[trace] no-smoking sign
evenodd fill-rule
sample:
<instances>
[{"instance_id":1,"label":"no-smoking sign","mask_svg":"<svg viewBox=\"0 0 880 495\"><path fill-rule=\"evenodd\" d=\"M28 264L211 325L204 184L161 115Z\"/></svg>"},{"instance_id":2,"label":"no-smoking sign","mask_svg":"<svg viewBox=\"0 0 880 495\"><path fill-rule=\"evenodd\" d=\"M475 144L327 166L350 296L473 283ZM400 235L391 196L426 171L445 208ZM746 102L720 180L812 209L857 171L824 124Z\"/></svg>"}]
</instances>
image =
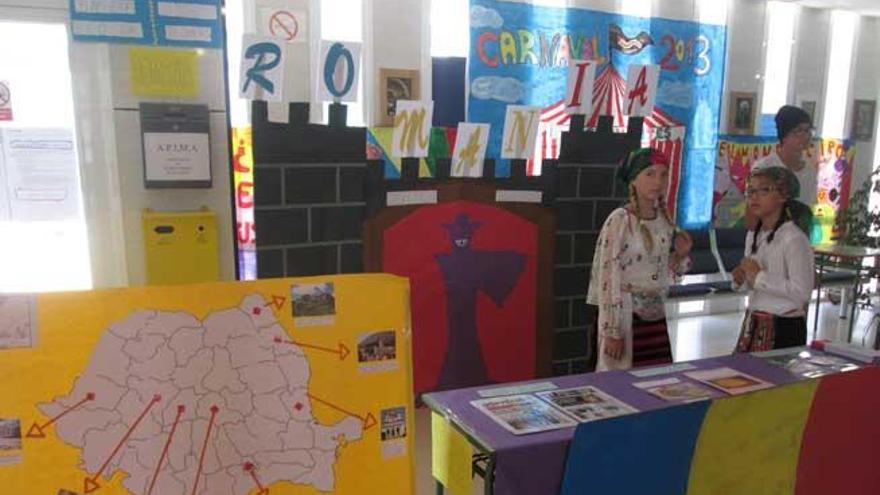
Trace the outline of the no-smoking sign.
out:
<instances>
[{"instance_id":1,"label":"no-smoking sign","mask_svg":"<svg viewBox=\"0 0 880 495\"><path fill-rule=\"evenodd\" d=\"M295 42L307 40L306 27L306 14L303 12L292 10L272 8L273 9L263 9L262 13L263 25L263 29L265 33L284 40L288 42Z\"/></svg>"},{"instance_id":2,"label":"no-smoking sign","mask_svg":"<svg viewBox=\"0 0 880 495\"><path fill-rule=\"evenodd\" d=\"M0 81L0 121L12 121L13 119L11 97L11 92L9 84L7 81Z\"/></svg>"}]
</instances>

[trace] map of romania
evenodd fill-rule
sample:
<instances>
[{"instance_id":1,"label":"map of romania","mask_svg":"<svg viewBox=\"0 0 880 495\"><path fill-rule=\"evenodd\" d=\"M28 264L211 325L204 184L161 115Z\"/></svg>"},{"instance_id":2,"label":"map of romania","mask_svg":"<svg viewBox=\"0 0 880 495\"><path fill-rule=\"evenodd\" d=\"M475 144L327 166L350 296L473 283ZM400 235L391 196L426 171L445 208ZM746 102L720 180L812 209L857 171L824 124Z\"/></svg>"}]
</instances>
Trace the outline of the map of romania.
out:
<instances>
[{"instance_id":1,"label":"map of romania","mask_svg":"<svg viewBox=\"0 0 880 495\"><path fill-rule=\"evenodd\" d=\"M262 296L247 296L238 307L213 312L201 321L186 312L136 311L104 332L93 352L88 365L67 395L39 405L39 411L54 420L55 435L62 441L81 450L81 468L89 475L81 488L88 494L100 488L101 478L119 470L127 474L122 484L133 494L214 494L247 495L281 480L329 492L335 488L334 465L345 443L359 440L375 419L349 416L333 425L320 425L312 415L309 389L310 365L301 347L287 341L287 334ZM44 435L44 427L35 424L28 433L29 438Z\"/></svg>"},{"instance_id":2,"label":"map of romania","mask_svg":"<svg viewBox=\"0 0 880 495\"><path fill-rule=\"evenodd\" d=\"M0 295L0 495L309 495L412 494L414 490L413 428L414 424L409 284L404 278L383 274L360 274L161 286L118 288L59 293Z\"/></svg>"}]
</instances>

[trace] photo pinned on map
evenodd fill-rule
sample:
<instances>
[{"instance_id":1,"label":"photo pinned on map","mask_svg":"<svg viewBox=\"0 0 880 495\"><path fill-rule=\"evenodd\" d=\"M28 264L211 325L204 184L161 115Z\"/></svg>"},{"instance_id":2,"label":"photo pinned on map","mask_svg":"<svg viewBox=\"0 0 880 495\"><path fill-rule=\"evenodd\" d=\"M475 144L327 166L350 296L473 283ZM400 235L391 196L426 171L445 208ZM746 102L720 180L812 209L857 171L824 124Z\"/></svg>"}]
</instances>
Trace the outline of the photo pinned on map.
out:
<instances>
[{"instance_id":1,"label":"photo pinned on map","mask_svg":"<svg viewBox=\"0 0 880 495\"><path fill-rule=\"evenodd\" d=\"M0 466L4 465L17 464L21 462L22 446L22 436L20 419L8 419L0 418Z\"/></svg>"},{"instance_id":2,"label":"photo pinned on map","mask_svg":"<svg viewBox=\"0 0 880 495\"><path fill-rule=\"evenodd\" d=\"M366 333L359 336L357 351L358 356L359 370L363 372L373 372L394 370L398 368L396 341L396 332L390 331L383 331Z\"/></svg>"},{"instance_id":3,"label":"photo pinned on map","mask_svg":"<svg viewBox=\"0 0 880 495\"><path fill-rule=\"evenodd\" d=\"M34 296L17 294L0 294L0 349L9 348L33 348L36 344L37 327L36 322L36 306Z\"/></svg>"},{"instance_id":4,"label":"photo pinned on map","mask_svg":"<svg viewBox=\"0 0 880 495\"><path fill-rule=\"evenodd\" d=\"M382 443L382 455L385 459L407 455L406 440L407 433L406 414L406 408L401 406L382 410L380 414L381 420L381 430L380 435Z\"/></svg>"},{"instance_id":5,"label":"photo pinned on map","mask_svg":"<svg viewBox=\"0 0 880 495\"><path fill-rule=\"evenodd\" d=\"M336 307L335 283L318 283L316 284L295 284L291 286L291 298L293 302L292 308L294 321L294 325L302 327L311 326L326 326L335 324Z\"/></svg>"}]
</instances>

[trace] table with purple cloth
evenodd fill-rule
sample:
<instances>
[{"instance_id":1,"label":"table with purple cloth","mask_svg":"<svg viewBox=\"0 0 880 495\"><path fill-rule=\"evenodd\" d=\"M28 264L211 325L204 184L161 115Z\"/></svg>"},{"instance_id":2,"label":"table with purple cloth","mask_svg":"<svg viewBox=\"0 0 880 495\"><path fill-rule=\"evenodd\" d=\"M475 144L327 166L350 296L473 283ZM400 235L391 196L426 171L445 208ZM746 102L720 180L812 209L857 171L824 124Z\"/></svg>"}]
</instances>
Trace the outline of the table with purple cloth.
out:
<instances>
[{"instance_id":1,"label":"table with purple cloth","mask_svg":"<svg viewBox=\"0 0 880 495\"><path fill-rule=\"evenodd\" d=\"M777 385L792 383L800 380L785 369L748 354L738 354L687 362L695 368L649 376L634 376L630 372L645 370L615 371L567 376L425 394L422 398L432 411L444 417L469 440L474 448L484 456L489 457L488 472L484 477L487 494L510 495L550 495L559 493L569 444L575 432L574 427L533 434L517 435L508 432L485 414L473 406L470 402L482 398L478 392L521 385L550 382L560 389L592 385L641 411L677 406L661 399L631 385L635 382L676 377L691 382L683 373L700 369L728 367ZM438 483L438 494L443 491ZM726 395L718 391L718 397Z\"/></svg>"}]
</instances>

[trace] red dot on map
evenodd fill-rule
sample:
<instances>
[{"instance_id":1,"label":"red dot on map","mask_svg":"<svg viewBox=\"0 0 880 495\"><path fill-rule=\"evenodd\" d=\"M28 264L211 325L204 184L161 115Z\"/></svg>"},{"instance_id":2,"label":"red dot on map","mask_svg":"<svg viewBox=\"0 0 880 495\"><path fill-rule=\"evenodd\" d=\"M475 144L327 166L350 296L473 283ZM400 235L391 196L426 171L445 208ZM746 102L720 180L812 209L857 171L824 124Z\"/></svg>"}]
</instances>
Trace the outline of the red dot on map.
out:
<instances>
[{"instance_id":1,"label":"red dot on map","mask_svg":"<svg viewBox=\"0 0 880 495\"><path fill-rule=\"evenodd\" d=\"M257 316L261 314L261 310L259 307L255 307L252 309L252 313Z\"/></svg>"},{"instance_id":2,"label":"red dot on map","mask_svg":"<svg viewBox=\"0 0 880 495\"><path fill-rule=\"evenodd\" d=\"M250 462L246 462L244 465L244 470L250 472L248 471L252 471L254 469L254 465Z\"/></svg>"},{"instance_id":3,"label":"red dot on map","mask_svg":"<svg viewBox=\"0 0 880 495\"><path fill-rule=\"evenodd\" d=\"M90 401L94 400L96 396L95 393L88 393L86 397L86 399Z\"/></svg>"},{"instance_id":4,"label":"red dot on map","mask_svg":"<svg viewBox=\"0 0 880 495\"><path fill-rule=\"evenodd\" d=\"M304 407L302 403L297 402L294 407L297 411L301 411L303 408Z\"/></svg>"}]
</instances>

